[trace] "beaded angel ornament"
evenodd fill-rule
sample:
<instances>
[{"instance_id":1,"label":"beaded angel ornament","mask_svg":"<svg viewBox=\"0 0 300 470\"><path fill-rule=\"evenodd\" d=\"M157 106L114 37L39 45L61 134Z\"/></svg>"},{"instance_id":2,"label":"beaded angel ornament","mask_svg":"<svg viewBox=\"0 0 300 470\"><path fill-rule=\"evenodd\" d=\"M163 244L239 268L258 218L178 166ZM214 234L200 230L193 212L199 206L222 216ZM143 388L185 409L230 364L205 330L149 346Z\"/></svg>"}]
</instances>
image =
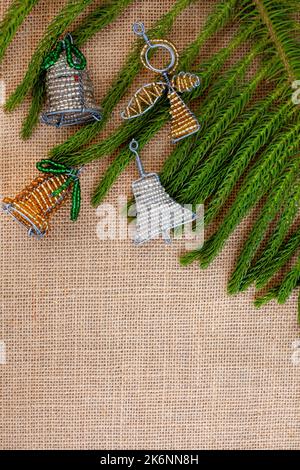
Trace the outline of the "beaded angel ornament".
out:
<instances>
[{"instance_id":1,"label":"beaded angel ornament","mask_svg":"<svg viewBox=\"0 0 300 470\"><path fill-rule=\"evenodd\" d=\"M166 92L170 103L171 125L171 136L174 143L197 132L200 128L199 122L181 98L178 93L191 91L200 85L200 80L197 75L186 72L181 72L171 77L168 75L173 73L177 67L179 58L178 53L175 47L170 41L157 39L150 40L145 33L145 29L143 23L135 23L133 26L134 33L144 38L146 43L142 50L140 55L142 64L150 70L160 75L160 79L154 82L142 86L134 95L126 108L121 114L123 119L132 119L141 116L153 107L162 95ZM167 51L170 57L170 63L165 67L160 69L153 66L150 62L149 53L158 49Z\"/></svg>"},{"instance_id":2,"label":"beaded angel ornament","mask_svg":"<svg viewBox=\"0 0 300 470\"><path fill-rule=\"evenodd\" d=\"M79 214L81 197L79 177L80 169L69 168L62 164L57 163L50 160L43 160L35 165L43 174L34 179L29 185L13 198L3 198L2 209L21 225L28 229L28 235L40 239L44 237L48 232L49 228L49 219L67 200L70 196L72 197L71 216L71 220L76 221Z\"/></svg>"},{"instance_id":3,"label":"beaded angel ornament","mask_svg":"<svg viewBox=\"0 0 300 470\"><path fill-rule=\"evenodd\" d=\"M135 200L136 208L136 231L134 240L136 244L142 244L154 238L161 234L166 243L171 243L170 230L185 224L190 223L196 219L196 214L174 201L165 190L161 184L159 177L156 173L145 173L138 151L138 143L134 138L128 146L135 156L137 165L141 178L131 184Z\"/></svg>"},{"instance_id":4,"label":"beaded angel ornament","mask_svg":"<svg viewBox=\"0 0 300 470\"><path fill-rule=\"evenodd\" d=\"M41 122L50 125L58 127L75 125L76 124L86 124L95 121L101 120L102 116L101 109L97 106L95 102L93 85L86 69L86 59L80 50L76 47L70 34L67 34L65 38L57 43L55 49L50 52L43 62L42 67L46 72L46 88L47 100L46 109L41 115Z\"/></svg>"}]
</instances>

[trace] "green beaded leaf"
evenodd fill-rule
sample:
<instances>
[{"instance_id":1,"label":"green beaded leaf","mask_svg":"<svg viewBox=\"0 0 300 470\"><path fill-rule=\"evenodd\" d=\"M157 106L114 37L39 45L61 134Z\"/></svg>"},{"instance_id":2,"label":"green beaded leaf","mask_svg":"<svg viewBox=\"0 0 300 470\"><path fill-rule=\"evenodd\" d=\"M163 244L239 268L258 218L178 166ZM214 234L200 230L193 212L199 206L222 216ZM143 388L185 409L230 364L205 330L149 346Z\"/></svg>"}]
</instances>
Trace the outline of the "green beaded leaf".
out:
<instances>
[{"instance_id":1,"label":"green beaded leaf","mask_svg":"<svg viewBox=\"0 0 300 470\"><path fill-rule=\"evenodd\" d=\"M62 52L65 51L66 55L67 62L70 68L73 68L77 70L81 70L85 69L87 61L85 57L81 51L74 45L69 35L63 40L58 42L56 47L47 55L43 62L42 67L43 70L46 70L53 66L58 60Z\"/></svg>"}]
</instances>

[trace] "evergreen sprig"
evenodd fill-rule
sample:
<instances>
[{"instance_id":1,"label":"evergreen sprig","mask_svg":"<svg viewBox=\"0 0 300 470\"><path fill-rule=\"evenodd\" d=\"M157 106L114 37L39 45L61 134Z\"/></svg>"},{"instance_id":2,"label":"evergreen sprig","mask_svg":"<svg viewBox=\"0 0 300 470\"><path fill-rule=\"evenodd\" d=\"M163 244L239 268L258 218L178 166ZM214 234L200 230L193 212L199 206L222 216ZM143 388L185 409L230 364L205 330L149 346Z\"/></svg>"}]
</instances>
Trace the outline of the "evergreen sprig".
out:
<instances>
[{"instance_id":1,"label":"evergreen sprig","mask_svg":"<svg viewBox=\"0 0 300 470\"><path fill-rule=\"evenodd\" d=\"M217 216L228 199L237 182L247 168L250 163L264 147L269 141L272 136L290 119L295 115L297 111L293 105L288 101L268 113L253 129L238 150L236 154L223 173L222 181L216 192L212 197L207 206L205 213L205 218L206 224L211 223Z\"/></svg>"},{"instance_id":2,"label":"evergreen sprig","mask_svg":"<svg viewBox=\"0 0 300 470\"><path fill-rule=\"evenodd\" d=\"M152 118L157 112L157 117L160 121L160 128L168 120L169 112L169 104L165 97L160 100L160 106L155 107L146 114L137 119L124 122L106 139L97 144L95 144L82 151L71 153L66 156L58 156L54 150L54 158L58 161L68 162L72 165L84 164L111 154L116 150L131 137L139 138L139 131L143 131L146 126L149 136L157 132L157 127L155 123L152 130L149 123L152 122ZM195 60L195 48L190 46L184 50L180 57L179 70L182 62L191 63ZM195 89L193 93L189 93L183 98L187 101L198 98L203 92L204 88L202 83L202 86ZM224 62L220 58L213 67L212 70L218 70L219 65ZM199 35L201 37L206 36L206 24ZM195 43L199 44L199 37L197 37ZM227 57L226 53L221 54L225 57ZM220 14L218 9L218 19Z\"/></svg>"},{"instance_id":3,"label":"evergreen sprig","mask_svg":"<svg viewBox=\"0 0 300 470\"><path fill-rule=\"evenodd\" d=\"M199 259L201 267L206 268L220 252L227 239L236 227L252 208L269 189L279 176L290 156L296 152L300 142L299 129L300 131L300 122L299 120L287 130L285 129L278 133L276 140L267 148L247 175L231 207L228 211L222 223L217 231L206 241L201 249L195 250L189 256L189 260ZM182 262L185 263L184 257Z\"/></svg>"},{"instance_id":4,"label":"evergreen sprig","mask_svg":"<svg viewBox=\"0 0 300 470\"><path fill-rule=\"evenodd\" d=\"M252 260L268 228L271 221L275 218L283 204L289 197L289 189L294 183L299 173L300 163L299 158L295 158L293 157L287 164L279 178L277 178L275 186L271 191L248 237L238 258L235 269L230 278L228 285L228 291L231 295L237 293L241 288L241 284L250 266Z\"/></svg>"},{"instance_id":5,"label":"evergreen sprig","mask_svg":"<svg viewBox=\"0 0 300 470\"><path fill-rule=\"evenodd\" d=\"M234 123L230 127L203 163L191 178L188 185L182 193L182 199L187 203L191 203L195 204L204 203L220 186L224 180L224 176L230 163L236 161L237 154L243 147L242 143L256 125L256 130L254 135L260 132L259 125L270 110L269 109L284 93L286 86L285 84L277 87L271 94L255 103L248 111L246 110L240 118Z\"/></svg>"},{"instance_id":6,"label":"evergreen sprig","mask_svg":"<svg viewBox=\"0 0 300 470\"><path fill-rule=\"evenodd\" d=\"M278 252L299 210L300 196L300 180L298 179L291 187L288 192L288 196L283 209L280 213L276 226L265 246L260 256L249 270L243 280L240 286L240 290L246 290L254 281L258 289L264 287L278 268L272 264L272 260L275 260Z\"/></svg>"},{"instance_id":7,"label":"evergreen sprig","mask_svg":"<svg viewBox=\"0 0 300 470\"><path fill-rule=\"evenodd\" d=\"M256 13L267 28L269 35L277 51L280 61L277 70L281 72L282 70L285 71L289 81L291 83L300 76L299 49L299 45L295 37L295 22L293 18L295 11L293 4L287 1L273 0L246 0L246 4L255 5L256 9Z\"/></svg>"},{"instance_id":8,"label":"evergreen sprig","mask_svg":"<svg viewBox=\"0 0 300 470\"><path fill-rule=\"evenodd\" d=\"M199 145L197 145L194 151L188 155L181 165L176 174L170 183L166 184L166 188L171 194L176 195L178 201L182 202L186 202L184 198L185 184L188 184L190 177L213 146L218 142L219 138L228 128L240 114L247 104L260 83L264 78L268 70L268 66L265 66L257 72L247 86L243 87L241 92L228 101L225 108L218 112L216 121L212 123L201 140ZM165 181L164 175L162 178Z\"/></svg>"},{"instance_id":9,"label":"evergreen sprig","mask_svg":"<svg viewBox=\"0 0 300 470\"><path fill-rule=\"evenodd\" d=\"M7 49L9 45L12 41L17 31L31 11L36 4L37 4L39 0L14 0L9 6L5 14L3 19L0 23L0 64L2 61L4 56Z\"/></svg>"},{"instance_id":10,"label":"evergreen sprig","mask_svg":"<svg viewBox=\"0 0 300 470\"><path fill-rule=\"evenodd\" d=\"M22 82L17 87L8 99L5 106L6 111L13 111L16 107L20 105L28 94L35 86L39 78L41 66L44 58L51 50L59 38L68 28L78 15L82 13L88 5L92 3L93 0L69 0L60 12L50 24L48 27L44 36L37 47L34 53Z\"/></svg>"},{"instance_id":11,"label":"evergreen sprig","mask_svg":"<svg viewBox=\"0 0 300 470\"><path fill-rule=\"evenodd\" d=\"M300 29L293 16L299 4L295 0L221 0L207 20L202 30L181 56L180 68L189 71L200 50L213 35L230 21L237 19L241 28L232 41L210 59L201 73L201 87L182 97L186 102L193 101L208 91L205 99L196 112L202 123L202 130L191 138L179 143L166 161L161 174L161 179L166 188L179 202L196 204L204 201L206 205L205 224L212 223L242 178L242 184L218 229L205 243L203 247L186 254L181 259L182 264L188 264L197 258L204 269L217 256L230 234L255 205L264 198L264 202L242 249L228 286L230 294L246 289L253 282L260 289L300 250L300 227L286 240L289 231L296 217L300 198L299 163L295 153L299 151L300 137L299 108L292 103L290 86L293 81L300 77L299 40ZM94 206L101 202L116 179L131 161L132 154L128 147L128 140L134 136L142 149L169 119L169 104L164 97L159 104L139 119L124 123L106 139L88 148L84 148L103 128L112 112L140 70L140 41L139 39L103 101L104 121L84 127L64 143L51 150L51 157L68 165L82 165L109 155L118 150L117 156L106 171L93 196ZM7 103L7 109L14 109L33 88L34 94L30 111L22 130L23 137L28 138L36 124L43 100L43 76L39 73L41 61L70 23L92 1L86 0L69 0L63 11L65 16L60 15L52 22L32 59L25 78ZM87 16L73 33L77 44L81 45L120 14L131 0L109 1ZM281 282L255 301L258 306L274 298L283 303L300 281L300 257ZM177 0L169 12L163 16L148 33L150 37L165 37L170 30L177 16L195 0ZM227 72L221 74L221 68L237 46L250 37L254 40L251 50ZM253 96L258 87L266 78L273 81L272 91L254 103ZM244 76L248 67L262 57L254 77L245 81ZM266 241L270 224L276 220L275 228ZM5 39L11 41L12 35Z\"/></svg>"},{"instance_id":12,"label":"evergreen sprig","mask_svg":"<svg viewBox=\"0 0 300 470\"><path fill-rule=\"evenodd\" d=\"M285 303L291 294L294 288L298 285L300 277L300 257L298 257L297 261L284 277L283 282L270 289L267 293L262 296L258 297L255 301L256 307L260 307L268 302L273 299L276 298L279 304Z\"/></svg>"},{"instance_id":13,"label":"evergreen sprig","mask_svg":"<svg viewBox=\"0 0 300 470\"><path fill-rule=\"evenodd\" d=\"M45 83L45 73L41 71L39 78L33 86L32 93L32 98L28 114L23 123L21 131L21 138L25 140L29 139L31 137L33 130L37 125L39 121L40 114L44 103L46 86Z\"/></svg>"},{"instance_id":14,"label":"evergreen sprig","mask_svg":"<svg viewBox=\"0 0 300 470\"><path fill-rule=\"evenodd\" d=\"M251 51L229 70L225 75L220 77L212 88L202 106L195 112L202 125L202 129L193 140L187 140L180 143L177 146L167 159L164 164L163 168L160 175L162 183L167 186L175 194L176 189L171 186L170 181L175 187L176 183L173 179L174 175L178 172L186 160L196 159L199 152L197 146L198 139L202 143L202 135L206 136L209 131L213 129L216 121L216 115L224 115L226 110L230 107L228 100L234 101L233 95L238 83L245 74L249 66L260 51L260 45ZM238 34L237 38L242 39ZM251 28L249 32L250 35L252 31Z\"/></svg>"},{"instance_id":15,"label":"evergreen sprig","mask_svg":"<svg viewBox=\"0 0 300 470\"><path fill-rule=\"evenodd\" d=\"M108 0L99 6L84 18L81 22L72 32L72 36L76 45L80 47L86 43L89 40L97 33L116 20L133 1L133 0Z\"/></svg>"},{"instance_id":16,"label":"evergreen sprig","mask_svg":"<svg viewBox=\"0 0 300 470\"><path fill-rule=\"evenodd\" d=\"M283 242L277 251L273 258L268 258L266 264L263 265L261 272L260 271L255 279L258 288L264 287L269 281L292 257L296 253L300 246L300 227L289 237L289 239Z\"/></svg>"}]
</instances>

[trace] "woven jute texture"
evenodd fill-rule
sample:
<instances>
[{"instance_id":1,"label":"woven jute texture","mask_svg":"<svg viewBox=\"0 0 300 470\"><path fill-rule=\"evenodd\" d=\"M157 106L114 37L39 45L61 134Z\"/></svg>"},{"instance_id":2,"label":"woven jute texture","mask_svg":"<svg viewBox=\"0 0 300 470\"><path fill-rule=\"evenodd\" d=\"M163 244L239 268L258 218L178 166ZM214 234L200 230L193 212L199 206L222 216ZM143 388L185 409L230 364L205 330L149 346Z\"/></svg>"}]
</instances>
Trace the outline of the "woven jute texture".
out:
<instances>
[{"instance_id":1,"label":"woven jute texture","mask_svg":"<svg viewBox=\"0 0 300 470\"><path fill-rule=\"evenodd\" d=\"M24 231L5 215L1 215L1 325L0 333L1 363L0 446L4 449L300 449L299 360L297 347L300 336L296 321L296 299L295 295L283 306L272 303L257 312L252 305L254 291L233 297L226 295L226 282L251 224L251 216L233 234L222 253L208 270L201 271L196 264L186 268L179 267L178 256L186 247L182 239L168 247L160 240L136 248L130 240L100 240L96 230L101 216L90 206L90 195L111 158L88 165L82 176L83 205L79 221L75 224L69 221L69 206L60 210L52 221L49 237L41 241L29 239ZM1 194L7 196L16 194L36 176L35 162L46 156L49 149L72 135L74 129L57 130L40 124L28 142L20 141L19 132L29 104L27 100L16 112L6 115L0 110ZM88 42L84 47L98 103L104 97L135 39L130 26L135 20L143 20L149 28L173 4L172 0L140 0L133 3L119 19ZM48 23L64 4L63 0L41 0L19 31L4 60L1 75L8 95L22 79L31 56ZM169 37L178 46L179 52L196 36L215 2L199 0L178 18ZM167 127L156 136L142 153L146 170L158 171L171 149ZM133 163L122 175L105 200L116 207L119 195L131 195L131 181L138 177ZM146 75L140 74L113 115L110 124L101 138L121 123L119 113L134 90L144 82ZM200 63L224 44L233 32L227 28L206 46L199 56ZM9 4L9 0L1 0L0 11L1 17Z\"/></svg>"}]
</instances>

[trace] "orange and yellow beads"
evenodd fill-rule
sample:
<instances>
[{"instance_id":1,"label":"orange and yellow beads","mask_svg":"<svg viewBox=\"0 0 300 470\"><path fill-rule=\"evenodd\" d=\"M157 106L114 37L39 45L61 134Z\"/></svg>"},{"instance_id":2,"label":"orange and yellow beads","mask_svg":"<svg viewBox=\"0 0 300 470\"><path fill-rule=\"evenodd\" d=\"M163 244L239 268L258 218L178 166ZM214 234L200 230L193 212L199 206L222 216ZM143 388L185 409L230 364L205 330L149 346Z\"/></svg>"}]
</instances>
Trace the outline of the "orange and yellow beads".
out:
<instances>
[{"instance_id":1,"label":"orange and yellow beads","mask_svg":"<svg viewBox=\"0 0 300 470\"><path fill-rule=\"evenodd\" d=\"M3 198L3 210L8 213L16 220L27 228L30 235L41 238L47 234L49 227L49 221L50 217L65 201L70 193L70 186L63 190L57 195L52 194L64 185L67 180L67 175L52 175L46 174L36 178L20 193L14 198Z\"/></svg>"}]
</instances>

